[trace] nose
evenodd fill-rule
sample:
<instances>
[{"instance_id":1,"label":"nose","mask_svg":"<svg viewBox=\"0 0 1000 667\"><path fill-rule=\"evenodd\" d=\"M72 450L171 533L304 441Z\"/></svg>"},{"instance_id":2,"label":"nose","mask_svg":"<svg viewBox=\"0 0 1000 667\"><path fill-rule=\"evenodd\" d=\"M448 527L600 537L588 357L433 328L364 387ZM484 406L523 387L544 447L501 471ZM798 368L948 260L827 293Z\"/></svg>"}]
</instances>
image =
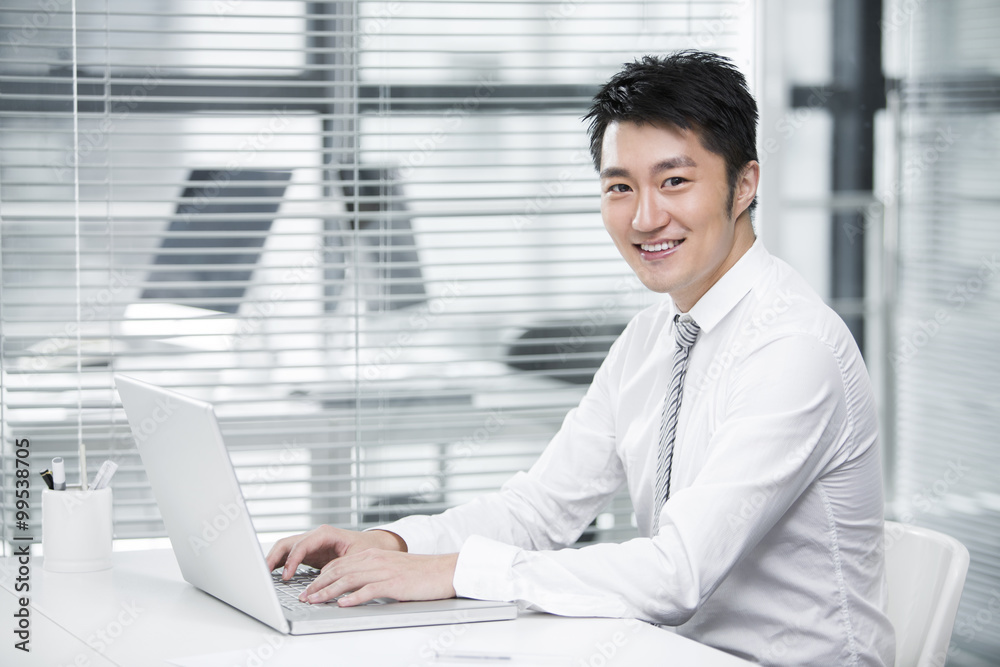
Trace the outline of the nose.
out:
<instances>
[{"instance_id":1,"label":"nose","mask_svg":"<svg viewBox=\"0 0 1000 667\"><path fill-rule=\"evenodd\" d=\"M652 232L667 226L671 218L654 191L646 190L640 192L637 198L636 208L631 225L634 230L642 232Z\"/></svg>"}]
</instances>

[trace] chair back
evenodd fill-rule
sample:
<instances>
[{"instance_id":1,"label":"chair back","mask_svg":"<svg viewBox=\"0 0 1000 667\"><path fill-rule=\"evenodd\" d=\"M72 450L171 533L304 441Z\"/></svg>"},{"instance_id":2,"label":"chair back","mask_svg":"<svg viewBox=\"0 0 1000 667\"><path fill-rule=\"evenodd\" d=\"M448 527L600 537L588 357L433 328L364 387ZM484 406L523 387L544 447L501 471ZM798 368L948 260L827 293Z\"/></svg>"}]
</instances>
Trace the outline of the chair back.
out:
<instances>
[{"instance_id":1,"label":"chair back","mask_svg":"<svg viewBox=\"0 0 1000 667\"><path fill-rule=\"evenodd\" d=\"M944 664L970 560L969 553L965 546L950 536L922 527L885 521L885 547L888 590L888 616L894 627L896 636L896 667L930 667Z\"/></svg>"}]
</instances>

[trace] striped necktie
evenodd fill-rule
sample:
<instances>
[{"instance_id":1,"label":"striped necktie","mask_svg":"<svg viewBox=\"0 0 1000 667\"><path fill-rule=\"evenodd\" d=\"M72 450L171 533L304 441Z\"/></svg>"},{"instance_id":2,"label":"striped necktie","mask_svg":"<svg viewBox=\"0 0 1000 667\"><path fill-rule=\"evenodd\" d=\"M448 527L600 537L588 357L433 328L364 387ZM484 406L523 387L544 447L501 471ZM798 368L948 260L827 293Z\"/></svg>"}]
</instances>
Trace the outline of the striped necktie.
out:
<instances>
[{"instance_id":1,"label":"striped necktie","mask_svg":"<svg viewBox=\"0 0 1000 667\"><path fill-rule=\"evenodd\" d=\"M652 529L654 536L658 530L661 510L669 496L673 449L687 363L690 349L697 339L700 329L697 323L688 316L674 315L674 334L678 346L674 353L672 374L668 392L664 401L661 422L655 491L655 502Z\"/></svg>"}]
</instances>

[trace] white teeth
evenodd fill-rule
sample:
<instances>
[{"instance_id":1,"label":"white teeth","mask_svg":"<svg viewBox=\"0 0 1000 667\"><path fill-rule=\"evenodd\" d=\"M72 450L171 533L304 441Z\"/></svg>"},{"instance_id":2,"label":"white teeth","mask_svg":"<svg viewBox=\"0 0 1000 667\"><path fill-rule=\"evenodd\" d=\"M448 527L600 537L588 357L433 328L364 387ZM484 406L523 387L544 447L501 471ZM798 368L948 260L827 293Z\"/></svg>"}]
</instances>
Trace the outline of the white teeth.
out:
<instances>
[{"instance_id":1,"label":"white teeth","mask_svg":"<svg viewBox=\"0 0 1000 667\"><path fill-rule=\"evenodd\" d=\"M655 244L640 244L640 248L644 251L649 252L655 252L672 248L680 244L681 240L678 240Z\"/></svg>"}]
</instances>

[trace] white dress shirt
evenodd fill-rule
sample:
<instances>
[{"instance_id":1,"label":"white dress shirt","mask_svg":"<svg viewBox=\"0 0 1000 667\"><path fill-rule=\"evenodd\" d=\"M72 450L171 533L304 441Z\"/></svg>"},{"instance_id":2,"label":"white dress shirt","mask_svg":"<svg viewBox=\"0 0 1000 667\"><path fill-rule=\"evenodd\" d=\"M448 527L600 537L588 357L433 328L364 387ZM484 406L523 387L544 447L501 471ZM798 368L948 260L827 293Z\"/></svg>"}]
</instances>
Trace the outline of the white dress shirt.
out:
<instances>
[{"instance_id":1,"label":"white dress shirt","mask_svg":"<svg viewBox=\"0 0 1000 667\"><path fill-rule=\"evenodd\" d=\"M790 266L770 255L759 240L688 312L702 330L690 354L674 450L670 495L657 526L652 526L659 426L675 347L672 322L676 309L670 298L638 314L614 344L586 394L529 472L518 473L498 491L434 517L412 516L384 527L400 535L413 553L460 553L453 584L459 596L520 602L523 606L569 616L629 617L676 627L679 633L743 658L769 665L894 665L894 633L887 616L883 553L883 495L875 403L863 360L847 328ZM640 537L621 543L561 549L575 540L624 483L633 501Z\"/></svg>"}]
</instances>

